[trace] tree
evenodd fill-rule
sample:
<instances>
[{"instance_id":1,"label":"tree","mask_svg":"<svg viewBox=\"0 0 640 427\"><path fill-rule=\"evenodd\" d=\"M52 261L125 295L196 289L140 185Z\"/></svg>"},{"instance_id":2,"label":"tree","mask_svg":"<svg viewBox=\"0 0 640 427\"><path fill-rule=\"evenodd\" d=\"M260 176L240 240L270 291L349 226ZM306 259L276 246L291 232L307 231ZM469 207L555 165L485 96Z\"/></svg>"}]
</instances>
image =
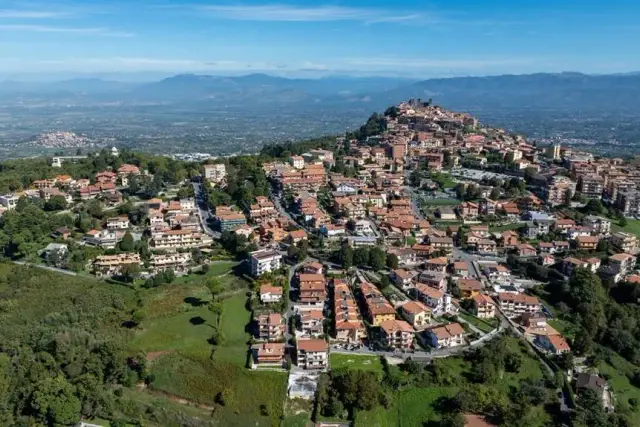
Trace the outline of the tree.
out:
<instances>
[{"instance_id":1,"label":"tree","mask_svg":"<svg viewBox=\"0 0 640 427\"><path fill-rule=\"evenodd\" d=\"M451 412L444 415L443 416L440 422L440 427L465 427L466 421L463 415L459 412Z\"/></svg>"},{"instance_id":2,"label":"tree","mask_svg":"<svg viewBox=\"0 0 640 427\"><path fill-rule=\"evenodd\" d=\"M604 210L604 208L601 201L597 199L591 199L589 201L585 207L585 212L590 214L601 215Z\"/></svg>"},{"instance_id":3,"label":"tree","mask_svg":"<svg viewBox=\"0 0 640 427\"><path fill-rule=\"evenodd\" d=\"M348 270L353 266L354 260L354 252L347 242L342 244L340 251L339 258L341 263L344 269Z\"/></svg>"},{"instance_id":4,"label":"tree","mask_svg":"<svg viewBox=\"0 0 640 427\"><path fill-rule=\"evenodd\" d=\"M383 249L379 247L374 247L376 248L371 249L369 253L369 266L373 269L377 271L381 270L385 267L386 261L386 254Z\"/></svg>"},{"instance_id":5,"label":"tree","mask_svg":"<svg viewBox=\"0 0 640 427\"><path fill-rule=\"evenodd\" d=\"M133 263L122 265L120 273L122 280L129 283L134 281L140 271L140 265Z\"/></svg>"},{"instance_id":6,"label":"tree","mask_svg":"<svg viewBox=\"0 0 640 427\"><path fill-rule=\"evenodd\" d=\"M69 425L76 422L80 419L81 403L78 398L74 395L76 389L61 375L54 377L48 377L38 382L32 395L30 405L32 409L42 421L49 425Z\"/></svg>"},{"instance_id":7,"label":"tree","mask_svg":"<svg viewBox=\"0 0 640 427\"><path fill-rule=\"evenodd\" d=\"M54 195L56 196L51 196L49 200L45 202L44 209L47 211L58 211L67 209L67 202L64 196L58 195Z\"/></svg>"},{"instance_id":8,"label":"tree","mask_svg":"<svg viewBox=\"0 0 640 427\"><path fill-rule=\"evenodd\" d=\"M135 248L135 243L133 237L129 231L127 231L124 235L122 239L119 243L119 247L121 251L126 252L132 252Z\"/></svg>"},{"instance_id":9,"label":"tree","mask_svg":"<svg viewBox=\"0 0 640 427\"><path fill-rule=\"evenodd\" d=\"M399 265L399 260L397 255L393 254L388 254L386 260L386 264L388 268L393 269L397 269Z\"/></svg>"},{"instance_id":10,"label":"tree","mask_svg":"<svg viewBox=\"0 0 640 427\"><path fill-rule=\"evenodd\" d=\"M490 194L490 199L494 200L498 200L500 198L501 194L501 193L500 189L496 187L497 188L493 188Z\"/></svg>"},{"instance_id":11,"label":"tree","mask_svg":"<svg viewBox=\"0 0 640 427\"><path fill-rule=\"evenodd\" d=\"M131 320L135 325L139 325L144 320L146 316L146 312L143 309L139 308L132 312Z\"/></svg>"},{"instance_id":12,"label":"tree","mask_svg":"<svg viewBox=\"0 0 640 427\"><path fill-rule=\"evenodd\" d=\"M624 217L625 216L621 217L618 223L618 225L622 228L626 227L628 223L626 218Z\"/></svg>"},{"instance_id":13,"label":"tree","mask_svg":"<svg viewBox=\"0 0 640 427\"><path fill-rule=\"evenodd\" d=\"M356 266L367 266L369 265L370 253L369 248L363 247L359 248L355 248L353 256L353 261Z\"/></svg>"},{"instance_id":14,"label":"tree","mask_svg":"<svg viewBox=\"0 0 640 427\"><path fill-rule=\"evenodd\" d=\"M589 389L585 389L580 391L577 401L577 407L572 418L573 425L577 427L588 427L605 426L609 425L607 421L607 415L603 407L601 397L593 390Z\"/></svg>"}]
</instances>

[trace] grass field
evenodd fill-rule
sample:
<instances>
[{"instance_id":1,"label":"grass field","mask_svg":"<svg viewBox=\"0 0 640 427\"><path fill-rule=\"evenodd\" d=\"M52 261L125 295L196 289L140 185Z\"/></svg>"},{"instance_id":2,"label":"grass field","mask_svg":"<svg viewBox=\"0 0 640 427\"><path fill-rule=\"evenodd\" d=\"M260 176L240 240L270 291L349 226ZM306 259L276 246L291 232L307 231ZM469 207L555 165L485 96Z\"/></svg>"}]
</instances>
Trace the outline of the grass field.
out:
<instances>
[{"instance_id":1,"label":"grass field","mask_svg":"<svg viewBox=\"0 0 640 427\"><path fill-rule=\"evenodd\" d=\"M284 419L282 420L281 427L305 427L309 421L313 407L312 402L301 399L290 399L285 402Z\"/></svg>"},{"instance_id":2,"label":"grass field","mask_svg":"<svg viewBox=\"0 0 640 427\"><path fill-rule=\"evenodd\" d=\"M459 200L455 199L421 199L421 202L420 202L422 206L453 206L457 205L461 203Z\"/></svg>"},{"instance_id":3,"label":"grass field","mask_svg":"<svg viewBox=\"0 0 640 427\"><path fill-rule=\"evenodd\" d=\"M627 225L623 228L618 225L617 222L612 222L611 228L612 232L623 231L634 234L640 238L640 220L627 220Z\"/></svg>"},{"instance_id":4,"label":"grass field","mask_svg":"<svg viewBox=\"0 0 640 427\"><path fill-rule=\"evenodd\" d=\"M330 363L331 369L349 368L376 372L382 374L383 368L379 356L339 354L333 352L330 356Z\"/></svg>"},{"instance_id":5,"label":"grass field","mask_svg":"<svg viewBox=\"0 0 640 427\"><path fill-rule=\"evenodd\" d=\"M477 328L481 331L485 333L491 332L493 330L497 328L499 322L495 319L481 319L466 313L458 313L458 316L465 320Z\"/></svg>"},{"instance_id":6,"label":"grass field","mask_svg":"<svg viewBox=\"0 0 640 427\"><path fill-rule=\"evenodd\" d=\"M612 352L609 357L598 365L598 370L607 378L615 399L614 406L628 409L631 415L634 425L640 425L640 412L633 412L630 408L629 399L635 398L640 402L640 389L632 385L626 375L631 375L638 369L634 365Z\"/></svg>"},{"instance_id":7,"label":"grass field","mask_svg":"<svg viewBox=\"0 0 640 427\"><path fill-rule=\"evenodd\" d=\"M563 320L555 318L556 319L551 319L546 322L555 329L562 335L566 338L571 339L571 340L575 338L575 334L578 332L578 328L570 322Z\"/></svg>"}]
</instances>

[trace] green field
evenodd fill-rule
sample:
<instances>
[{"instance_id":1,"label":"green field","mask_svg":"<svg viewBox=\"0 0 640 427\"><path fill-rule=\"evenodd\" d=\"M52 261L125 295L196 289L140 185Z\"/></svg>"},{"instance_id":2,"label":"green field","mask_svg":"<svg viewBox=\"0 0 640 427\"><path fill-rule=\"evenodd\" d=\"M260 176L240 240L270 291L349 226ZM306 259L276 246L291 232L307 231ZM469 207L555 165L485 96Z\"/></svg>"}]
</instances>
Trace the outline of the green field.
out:
<instances>
[{"instance_id":1,"label":"green field","mask_svg":"<svg viewBox=\"0 0 640 427\"><path fill-rule=\"evenodd\" d=\"M330 356L330 363L331 369L339 369L344 368L364 370L376 372L382 374L383 368L379 356L373 356L353 354L354 355L333 353Z\"/></svg>"},{"instance_id":2,"label":"green field","mask_svg":"<svg viewBox=\"0 0 640 427\"><path fill-rule=\"evenodd\" d=\"M627 225L623 228L618 225L617 222L612 222L611 228L612 232L623 231L634 234L640 238L640 220L635 220L627 219Z\"/></svg>"},{"instance_id":3,"label":"green field","mask_svg":"<svg viewBox=\"0 0 640 427\"><path fill-rule=\"evenodd\" d=\"M563 336L568 339L574 339L575 335L578 331L578 329L575 325L570 322L563 320L555 318L556 319L551 319L547 321L548 324L559 332Z\"/></svg>"},{"instance_id":4,"label":"green field","mask_svg":"<svg viewBox=\"0 0 640 427\"><path fill-rule=\"evenodd\" d=\"M420 203L422 207L423 206L455 206L461 203L459 200L455 199L421 199Z\"/></svg>"},{"instance_id":5,"label":"green field","mask_svg":"<svg viewBox=\"0 0 640 427\"><path fill-rule=\"evenodd\" d=\"M518 230L524 227L525 224L521 223L511 223L513 224L509 224L498 226L490 226L488 230L492 233L502 233L503 231L512 230Z\"/></svg>"},{"instance_id":6,"label":"green field","mask_svg":"<svg viewBox=\"0 0 640 427\"><path fill-rule=\"evenodd\" d=\"M465 320L477 328L481 331L485 333L491 332L492 330L496 329L499 323L496 319L481 319L472 315L460 312L462 313L458 313L458 316Z\"/></svg>"},{"instance_id":7,"label":"green field","mask_svg":"<svg viewBox=\"0 0 640 427\"><path fill-rule=\"evenodd\" d=\"M614 398L614 406L628 410L631 415L634 425L640 425L640 412L632 411L629 402L630 399L636 399L640 402L640 388L633 386L626 375L633 375L637 370L636 366L627 361L615 353L611 352L607 357L607 361L600 362L598 369L606 378L611 388Z\"/></svg>"}]
</instances>

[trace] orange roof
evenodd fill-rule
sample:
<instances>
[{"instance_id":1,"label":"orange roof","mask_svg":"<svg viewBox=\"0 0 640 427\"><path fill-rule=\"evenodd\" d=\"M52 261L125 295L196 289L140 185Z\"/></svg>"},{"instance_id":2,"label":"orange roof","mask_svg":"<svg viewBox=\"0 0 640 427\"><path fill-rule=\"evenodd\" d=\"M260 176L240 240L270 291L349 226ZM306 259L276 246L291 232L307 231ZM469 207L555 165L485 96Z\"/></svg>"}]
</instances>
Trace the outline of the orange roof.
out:
<instances>
[{"instance_id":1,"label":"orange roof","mask_svg":"<svg viewBox=\"0 0 640 427\"><path fill-rule=\"evenodd\" d=\"M403 320L393 320L387 320L380 323L380 327L383 329L386 334L393 334L397 332L401 332L412 333L415 331L410 324Z\"/></svg>"},{"instance_id":2,"label":"orange roof","mask_svg":"<svg viewBox=\"0 0 640 427\"><path fill-rule=\"evenodd\" d=\"M302 350L308 352L326 352L328 349L328 344L326 341L318 339L301 339L297 341L297 349Z\"/></svg>"},{"instance_id":3,"label":"orange roof","mask_svg":"<svg viewBox=\"0 0 640 427\"><path fill-rule=\"evenodd\" d=\"M425 306L425 305L418 301L412 301L409 301L402 305L402 309L405 311L414 315L417 314L424 312L431 312L431 309Z\"/></svg>"}]
</instances>

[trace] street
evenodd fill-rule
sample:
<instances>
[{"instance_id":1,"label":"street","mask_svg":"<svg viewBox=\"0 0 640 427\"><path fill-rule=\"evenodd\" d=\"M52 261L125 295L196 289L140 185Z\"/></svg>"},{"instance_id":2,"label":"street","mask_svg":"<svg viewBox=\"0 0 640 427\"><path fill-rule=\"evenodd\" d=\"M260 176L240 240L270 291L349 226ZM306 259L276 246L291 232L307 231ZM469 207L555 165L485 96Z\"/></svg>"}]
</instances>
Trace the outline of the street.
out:
<instances>
[{"instance_id":1,"label":"street","mask_svg":"<svg viewBox=\"0 0 640 427\"><path fill-rule=\"evenodd\" d=\"M196 203L198 208L198 214L200 219L201 225L206 234L216 239L220 239L221 235L220 233L210 228L209 223L213 217L209 208L207 201L207 196L201 183L199 182L192 182L194 190Z\"/></svg>"}]
</instances>

